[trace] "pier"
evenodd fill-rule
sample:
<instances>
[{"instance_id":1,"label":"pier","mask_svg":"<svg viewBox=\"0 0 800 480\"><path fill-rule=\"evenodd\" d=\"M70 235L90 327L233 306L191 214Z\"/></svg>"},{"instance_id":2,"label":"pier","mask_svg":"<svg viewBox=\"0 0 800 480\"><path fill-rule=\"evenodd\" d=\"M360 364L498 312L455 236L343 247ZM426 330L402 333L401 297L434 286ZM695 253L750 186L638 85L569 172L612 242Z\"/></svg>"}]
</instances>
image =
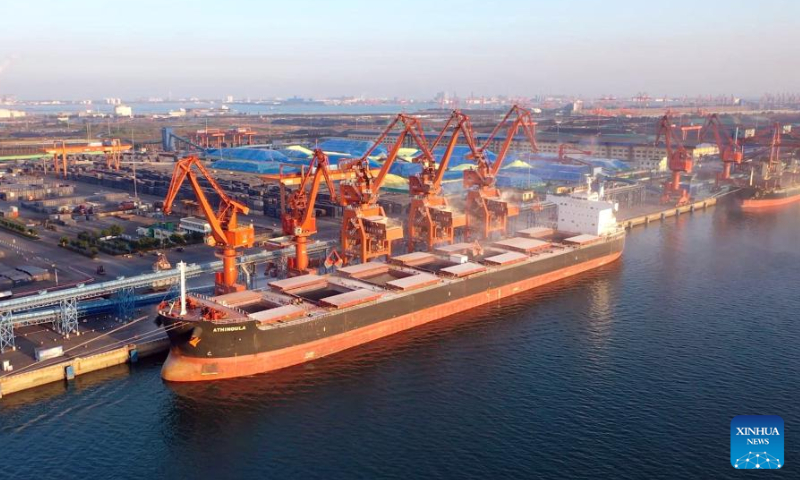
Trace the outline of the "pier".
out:
<instances>
[{"instance_id":1,"label":"pier","mask_svg":"<svg viewBox=\"0 0 800 480\"><path fill-rule=\"evenodd\" d=\"M146 356L164 352L168 349L168 341L164 330L154 324L145 307L158 302L171 292L136 293L155 284L176 285L179 277L178 268L168 270L48 292L0 302L0 365L7 365L11 370L0 371L0 399L5 395L59 381L69 381L80 375L117 365L135 361ZM290 253L286 248L244 256L238 259L238 267L252 277L255 273L255 265L282 259ZM186 267L187 277L195 277L217 270L222 262L217 261L203 264L193 264ZM36 361L36 349L62 348L63 354L55 358ZM328 242L320 241L309 245L309 252L323 252L330 247ZM211 286L199 286L191 290L202 290Z\"/></svg>"}]
</instances>

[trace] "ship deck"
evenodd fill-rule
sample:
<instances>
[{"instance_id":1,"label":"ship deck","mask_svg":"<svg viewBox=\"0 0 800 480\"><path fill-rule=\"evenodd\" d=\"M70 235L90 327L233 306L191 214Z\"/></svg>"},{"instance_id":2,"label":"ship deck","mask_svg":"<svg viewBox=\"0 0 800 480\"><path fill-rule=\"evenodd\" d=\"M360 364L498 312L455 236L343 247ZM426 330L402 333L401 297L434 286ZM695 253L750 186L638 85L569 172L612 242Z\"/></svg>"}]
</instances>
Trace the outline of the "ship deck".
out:
<instances>
[{"instance_id":1,"label":"ship deck","mask_svg":"<svg viewBox=\"0 0 800 480\"><path fill-rule=\"evenodd\" d=\"M323 276L311 274L270 282L269 289L241 292L215 297L190 294L191 301L200 306L217 310L222 318L212 322L224 324L251 320L257 322L260 329L279 328L375 303L376 304L470 278L516 267L523 263L536 262L590 246L603 239L596 237L594 242L576 243L565 242L563 238L537 239L535 245L529 238L514 237L482 246L483 251L467 253L464 259L454 259L446 253L430 254L418 252L400 256L387 262L374 261L342 268L335 273ZM199 321L202 317L202 308L194 308L180 319L186 321ZM160 312L164 315L176 317L181 308L176 304ZM466 248L455 248L460 252L466 252Z\"/></svg>"}]
</instances>

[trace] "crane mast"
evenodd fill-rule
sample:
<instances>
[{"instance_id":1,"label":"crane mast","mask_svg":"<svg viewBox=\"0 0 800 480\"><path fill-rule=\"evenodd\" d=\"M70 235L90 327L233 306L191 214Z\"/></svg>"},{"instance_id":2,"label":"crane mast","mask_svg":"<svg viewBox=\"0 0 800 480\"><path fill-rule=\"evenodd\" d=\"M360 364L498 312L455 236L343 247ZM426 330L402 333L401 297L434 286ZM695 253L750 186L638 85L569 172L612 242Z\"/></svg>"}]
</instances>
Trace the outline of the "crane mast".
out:
<instances>
[{"instance_id":1,"label":"crane mast","mask_svg":"<svg viewBox=\"0 0 800 480\"><path fill-rule=\"evenodd\" d=\"M316 220L314 213L316 201L322 179L324 179L332 200L336 202L336 191L333 183L334 179L329 170L329 161L327 155L319 149L315 149L307 170L301 173L301 180L297 189L293 191L287 200L287 210L282 217L282 227L284 234L292 236L292 241L295 247L295 257L289 259L288 264L289 275L294 276L309 273L309 260L307 252L307 243L310 236L317 233Z\"/></svg>"},{"instance_id":2,"label":"crane mast","mask_svg":"<svg viewBox=\"0 0 800 480\"><path fill-rule=\"evenodd\" d=\"M422 165L422 171L409 177L409 192L412 198L409 211L408 226L409 237L408 242L409 251L414 251L416 244L425 244L430 251L438 244L454 242L456 228L466 226L466 216L462 213L454 212L441 192L441 184L459 137L470 138L469 117L456 109L451 115L429 150L425 150L412 160ZM438 166L433 156L432 151L446 135L450 130L450 136Z\"/></svg>"},{"instance_id":3,"label":"crane mast","mask_svg":"<svg viewBox=\"0 0 800 480\"><path fill-rule=\"evenodd\" d=\"M467 189L466 206L467 234L471 234L473 230L478 231L483 238L488 238L494 231L504 234L507 230L508 218L519 214L519 208L502 199L501 192L496 187L496 177L515 137L521 128L531 146L533 153L538 151L535 136L535 123L529 110L514 105L492 131L484 143L479 148L475 144L473 132L467 142L470 147L472 157L476 163L476 168L464 171L463 185ZM504 126L507 126L506 136L494 162L490 163L485 152L487 148Z\"/></svg>"},{"instance_id":4,"label":"crane mast","mask_svg":"<svg viewBox=\"0 0 800 480\"><path fill-rule=\"evenodd\" d=\"M707 120L702 130L701 138L705 138L710 130L713 133L715 141L719 151L719 155L720 159L723 163L723 170L717 178L718 181L729 181L733 164L740 165L744 158L742 146L738 144L738 141L727 134L722 133L724 128L718 115L715 113L708 116Z\"/></svg>"},{"instance_id":5,"label":"crane mast","mask_svg":"<svg viewBox=\"0 0 800 480\"><path fill-rule=\"evenodd\" d=\"M211 228L211 235L208 242L211 246L215 246L223 264L222 271L215 274L215 294L224 294L244 290L244 286L237 283L237 267L236 263L237 249L253 247L254 241L254 229L252 225L238 226L238 214L249 214L249 207L229 197L202 164L198 157L193 155L184 158L176 163L163 208L164 212L168 214L172 212L172 205L183 183L187 178L203 213ZM193 169L197 169L206 179L214 191L221 199L216 211L212 207L199 182L198 176Z\"/></svg>"},{"instance_id":6,"label":"crane mast","mask_svg":"<svg viewBox=\"0 0 800 480\"><path fill-rule=\"evenodd\" d=\"M372 146L362 157L353 161L339 163L340 169L355 171L355 178L351 181L343 181L340 185L340 202L344 208L341 235L341 242L345 264L357 258L362 262L366 262L373 258L391 255L392 241L403 238L402 226L390 224L383 207L377 204L380 189L406 138L410 136L422 151L429 150L421 124L418 119L404 114L398 114L395 118L384 130ZM385 141L390 133L397 128L401 128L395 142L390 149L389 153L376 177L369 167L369 157L379 145Z\"/></svg>"},{"instance_id":7,"label":"crane mast","mask_svg":"<svg viewBox=\"0 0 800 480\"><path fill-rule=\"evenodd\" d=\"M662 197L662 203L674 203L679 206L683 205L689 202L689 195L687 191L680 186L680 178L682 173L691 173L693 166L693 158L686 150L675 132L676 128L672 123L669 113L666 113L659 121L655 142L655 146L663 139L667 153L668 167L672 172L670 181L665 183L664 190Z\"/></svg>"}]
</instances>

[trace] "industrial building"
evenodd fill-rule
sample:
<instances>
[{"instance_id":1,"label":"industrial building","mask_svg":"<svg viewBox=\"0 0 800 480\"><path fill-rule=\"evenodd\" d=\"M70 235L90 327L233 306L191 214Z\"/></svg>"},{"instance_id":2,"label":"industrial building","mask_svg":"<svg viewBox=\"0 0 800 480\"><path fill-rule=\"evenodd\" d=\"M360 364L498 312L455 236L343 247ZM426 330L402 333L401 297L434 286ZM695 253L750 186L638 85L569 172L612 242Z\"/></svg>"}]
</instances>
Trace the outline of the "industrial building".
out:
<instances>
[{"instance_id":1,"label":"industrial building","mask_svg":"<svg viewBox=\"0 0 800 480\"><path fill-rule=\"evenodd\" d=\"M116 117L131 117L133 116L133 112L131 107L126 105L116 105L114 109L114 113Z\"/></svg>"},{"instance_id":2,"label":"industrial building","mask_svg":"<svg viewBox=\"0 0 800 480\"><path fill-rule=\"evenodd\" d=\"M211 233L211 228L210 224L206 221L195 217L185 217L180 219L180 229L187 232L196 233L200 233L204 235L207 235Z\"/></svg>"}]
</instances>

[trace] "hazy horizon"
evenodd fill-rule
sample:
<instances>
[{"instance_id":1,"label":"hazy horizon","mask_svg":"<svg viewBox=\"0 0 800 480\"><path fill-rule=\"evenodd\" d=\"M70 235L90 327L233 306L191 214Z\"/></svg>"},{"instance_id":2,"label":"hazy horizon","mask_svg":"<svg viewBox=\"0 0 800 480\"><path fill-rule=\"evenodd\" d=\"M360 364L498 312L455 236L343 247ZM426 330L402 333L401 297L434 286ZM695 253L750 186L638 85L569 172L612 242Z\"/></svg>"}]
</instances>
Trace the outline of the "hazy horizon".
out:
<instances>
[{"instance_id":1,"label":"hazy horizon","mask_svg":"<svg viewBox=\"0 0 800 480\"><path fill-rule=\"evenodd\" d=\"M124 7L96 0L23 2L12 0L0 4L0 16L8 21L0 33L0 94L15 95L21 100L55 98L71 100L104 98L191 97L218 99L230 94L237 98L362 96L428 99L440 90L466 96L561 94L631 96L644 91L654 97L729 94L748 97L795 90L796 67L792 61L800 36L794 23L800 8L795 2L677 1L668 5L629 1L582 1L560 2L510 1L499 5L465 0L429 2L414 0L398 3L355 1L232 2L136 1Z\"/></svg>"}]
</instances>

